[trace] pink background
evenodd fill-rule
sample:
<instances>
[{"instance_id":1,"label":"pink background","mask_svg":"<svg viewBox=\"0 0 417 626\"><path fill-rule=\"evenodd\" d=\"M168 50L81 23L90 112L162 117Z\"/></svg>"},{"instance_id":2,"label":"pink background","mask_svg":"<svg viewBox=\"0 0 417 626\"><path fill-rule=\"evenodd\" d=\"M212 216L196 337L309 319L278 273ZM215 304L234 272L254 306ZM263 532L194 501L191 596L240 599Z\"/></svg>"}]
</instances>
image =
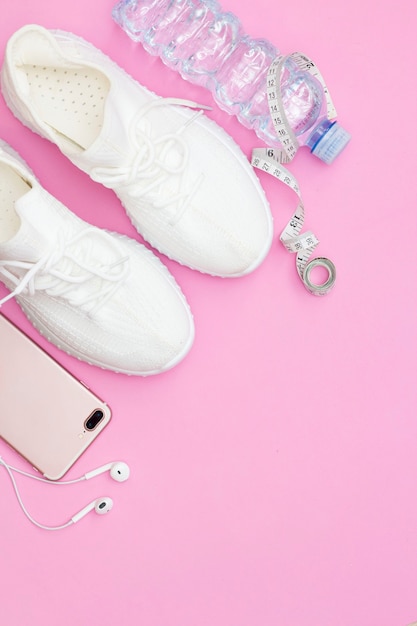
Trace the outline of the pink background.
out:
<instances>
[{"instance_id":1,"label":"pink background","mask_svg":"<svg viewBox=\"0 0 417 626\"><path fill-rule=\"evenodd\" d=\"M230 281L205 276L165 260L186 294L195 316L196 341L187 358L173 370L152 378L132 378L95 369L60 352L37 335L14 301L1 310L109 402L114 416L111 425L68 474L69 479L111 460L123 459L131 466L131 479L120 486L104 474L94 481L60 489L18 478L24 500L32 514L44 524L60 524L98 495L109 495L116 501L113 511L104 518L91 514L64 532L48 533L32 526L21 513L5 471L0 471L1 512L0 521L0 620L5 626L135 625L152 626L404 626L417 619L417 600L416 241L415 127L416 107L416 8L409 0L370 2L327 0L287 2L224 0L223 7L238 14L248 34L269 39L285 53L300 49L316 61L330 87L342 123L354 136L346 152L329 168L302 150L289 168L298 178L306 205L306 224L322 241L316 252L335 261L338 274L335 290L323 299L310 296L297 277L293 258L277 240L296 205L296 195L269 176L259 174L271 204L276 236L271 250L263 265L250 276ZM17 27L32 22L68 30L87 38L147 86L163 95L187 97L212 105L211 94L186 82L132 42L111 19L112 0L20 0L1 0L0 50ZM0 99L0 133L31 165L45 187L85 220L138 237L114 195L79 172L53 146L19 125ZM247 155L262 142L215 106L210 114L238 141ZM0 452L11 464L26 465L0 442Z\"/></svg>"}]
</instances>

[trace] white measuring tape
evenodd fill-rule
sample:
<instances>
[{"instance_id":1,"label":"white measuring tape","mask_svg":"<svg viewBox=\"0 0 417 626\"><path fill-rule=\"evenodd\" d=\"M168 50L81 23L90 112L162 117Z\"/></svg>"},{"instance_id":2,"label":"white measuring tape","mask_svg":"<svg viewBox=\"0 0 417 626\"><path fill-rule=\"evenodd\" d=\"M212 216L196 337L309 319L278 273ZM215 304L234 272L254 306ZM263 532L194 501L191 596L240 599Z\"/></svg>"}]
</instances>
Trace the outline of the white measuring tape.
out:
<instances>
[{"instance_id":1,"label":"white measuring tape","mask_svg":"<svg viewBox=\"0 0 417 626\"><path fill-rule=\"evenodd\" d=\"M332 261L323 257L319 257L309 260L319 241L311 231L300 234L304 224L305 212L297 180L282 164L290 162L294 157L299 147L297 139L287 119L282 100L280 86L280 75L285 62L289 58L293 60L301 70L310 72L321 83L326 101L328 118L333 120L336 116L336 111L328 89L316 65L307 57L303 54L297 52L286 56L282 55L277 57L270 66L267 75L267 95L272 121L283 150L271 148L255 148L252 153L252 166L268 173L291 188L298 195L299 203L295 212L280 236L281 241L288 251L296 254L296 267L299 275L308 291L314 295L325 295L331 290L335 283L336 277L336 268ZM314 284L311 279L311 271L316 267L324 267L329 276L323 284Z\"/></svg>"}]
</instances>

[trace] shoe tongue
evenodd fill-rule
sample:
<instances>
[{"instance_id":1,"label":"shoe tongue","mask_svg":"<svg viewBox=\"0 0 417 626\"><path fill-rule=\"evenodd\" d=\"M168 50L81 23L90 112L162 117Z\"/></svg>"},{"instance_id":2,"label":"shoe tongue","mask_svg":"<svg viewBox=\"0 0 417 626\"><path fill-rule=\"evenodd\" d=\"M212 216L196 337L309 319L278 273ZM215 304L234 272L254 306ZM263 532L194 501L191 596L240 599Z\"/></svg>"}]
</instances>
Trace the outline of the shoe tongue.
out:
<instances>
[{"instance_id":1,"label":"shoe tongue","mask_svg":"<svg viewBox=\"0 0 417 626\"><path fill-rule=\"evenodd\" d=\"M49 224L39 219L39 209L45 201L43 190L37 187L33 187L32 189L18 199L15 203L15 210L21 221L20 227L16 234L8 241L0 245L0 254L2 259L19 261L36 262L51 246L54 238L49 229ZM40 231L39 225L43 223L48 227L48 237Z\"/></svg>"},{"instance_id":2,"label":"shoe tongue","mask_svg":"<svg viewBox=\"0 0 417 626\"><path fill-rule=\"evenodd\" d=\"M111 89L106 99L103 124L100 134L91 146L80 154L72 158L83 169L89 170L93 167L98 166L122 166L129 162L132 157L133 148L132 147L130 122L135 112L130 110L131 107L128 106L121 109L120 102Z\"/></svg>"}]
</instances>

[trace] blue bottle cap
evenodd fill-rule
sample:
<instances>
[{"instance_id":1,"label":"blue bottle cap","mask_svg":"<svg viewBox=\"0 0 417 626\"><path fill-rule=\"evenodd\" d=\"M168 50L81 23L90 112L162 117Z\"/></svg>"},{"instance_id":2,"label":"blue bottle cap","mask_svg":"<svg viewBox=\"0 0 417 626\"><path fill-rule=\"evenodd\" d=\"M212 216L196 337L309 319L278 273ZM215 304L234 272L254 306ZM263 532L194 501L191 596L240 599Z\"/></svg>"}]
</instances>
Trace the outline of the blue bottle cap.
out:
<instances>
[{"instance_id":1,"label":"blue bottle cap","mask_svg":"<svg viewBox=\"0 0 417 626\"><path fill-rule=\"evenodd\" d=\"M344 148L351 139L351 135L341 126L336 122L328 123L327 124L323 124L322 131L317 133L316 140L310 152L327 164L331 164Z\"/></svg>"}]
</instances>

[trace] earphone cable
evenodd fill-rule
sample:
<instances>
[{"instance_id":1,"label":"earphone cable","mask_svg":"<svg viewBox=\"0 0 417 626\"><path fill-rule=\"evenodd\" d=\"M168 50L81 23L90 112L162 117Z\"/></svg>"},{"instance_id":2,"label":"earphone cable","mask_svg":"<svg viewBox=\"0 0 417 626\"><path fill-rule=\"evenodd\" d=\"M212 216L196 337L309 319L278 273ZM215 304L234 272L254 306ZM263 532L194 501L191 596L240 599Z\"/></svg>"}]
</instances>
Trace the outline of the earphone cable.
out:
<instances>
[{"instance_id":1,"label":"earphone cable","mask_svg":"<svg viewBox=\"0 0 417 626\"><path fill-rule=\"evenodd\" d=\"M0 464L6 467L9 467L12 471L20 474L29 478L45 483L52 485L68 485L77 483L87 479L83 476L75 479L62 481L56 481L50 480L31 474L13 466L9 465L6 466L5 462L0 458Z\"/></svg>"},{"instance_id":2,"label":"earphone cable","mask_svg":"<svg viewBox=\"0 0 417 626\"><path fill-rule=\"evenodd\" d=\"M62 525L56 526L49 526L43 525L36 521L30 514L27 510L23 502L17 485L11 469L0 457L0 463L5 469L8 474L13 486L15 493L16 497L23 512L28 519L32 523L36 526L42 529L47 530L60 530L65 528L75 523L71 520Z\"/></svg>"}]
</instances>

